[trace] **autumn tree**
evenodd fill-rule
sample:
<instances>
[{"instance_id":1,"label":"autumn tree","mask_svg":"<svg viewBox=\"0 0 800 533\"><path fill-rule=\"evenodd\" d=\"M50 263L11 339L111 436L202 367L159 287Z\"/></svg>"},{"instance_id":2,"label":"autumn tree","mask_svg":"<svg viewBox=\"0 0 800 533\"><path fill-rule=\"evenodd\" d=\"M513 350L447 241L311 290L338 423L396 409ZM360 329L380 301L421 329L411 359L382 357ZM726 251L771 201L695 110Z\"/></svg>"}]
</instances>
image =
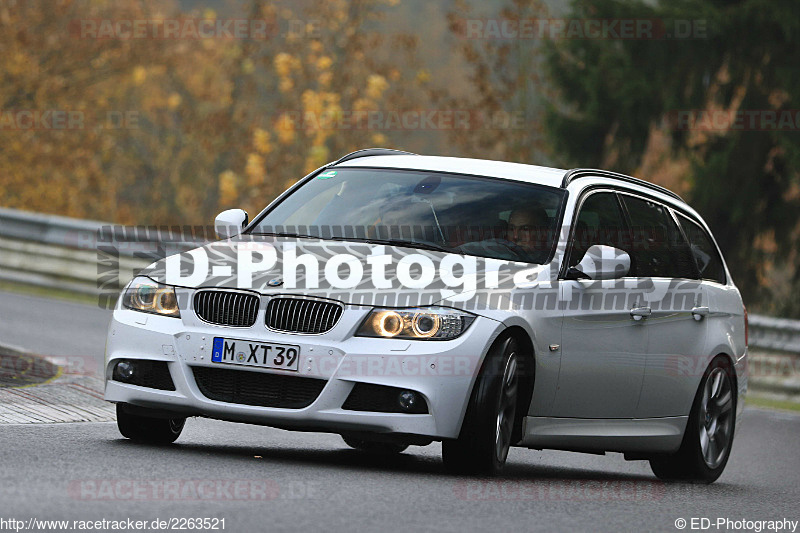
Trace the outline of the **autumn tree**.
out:
<instances>
[{"instance_id":1,"label":"autumn tree","mask_svg":"<svg viewBox=\"0 0 800 533\"><path fill-rule=\"evenodd\" d=\"M5 170L0 181L0 204L11 207L126 223L163 224L207 224L218 210L238 205L257 212L296 178L350 150L391 143L393 132L353 124L353 113L417 106L414 85L402 81L404 59L413 59L414 39L406 35L384 36L374 25L393 8L390 2L366 0L300 4L253 1L244 4L245 18L267 23L267 34L230 38L218 34L206 39L191 33L172 38L154 35L136 38L120 34L113 24L120 21L213 21L223 16L211 10L181 11L179 3L148 0L73 2L66 0L32 0L24 2L7 2L0 6L0 107L7 122L0 124L0 162ZM15 118L49 111L79 113L84 119L79 127L20 123ZM102 29L87 33L82 29L93 22Z\"/></svg>"},{"instance_id":2,"label":"autumn tree","mask_svg":"<svg viewBox=\"0 0 800 533\"><path fill-rule=\"evenodd\" d=\"M270 96L262 114L253 125L244 168L239 172L232 168L220 174L220 204L228 207L239 203L256 210L302 176L348 152L372 146L398 145L389 138L404 133L370 125L364 118L366 113L404 110L419 107L424 95L420 87L404 78L404 70L414 64L415 39L408 35L396 34L387 36L377 28L377 22L391 15L393 2L369 0L334 0L303 6L287 4L280 8L269 2L253 2L253 16L274 20L284 39L268 43L246 59L254 62L256 71L261 73L258 82L259 91Z\"/></svg>"},{"instance_id":3,"label":"autumn tree","mask_svg":"<svg viewBox=\"0 0 800 533\"><path fill-rule=\"evenodd\" d=\"M465 0L457 0L447 15L448 24L455 41L455 48L462 58L468 73L469 90L458 92L434 85L430 88L432 97L439 107L468 110L471 117L470 127L452 130L451 140L460 154L481 158L492 158L532 164L545 164L549 159L542 126L544 102L553 97L553 90L543 72L544 57L541 53L541 40L519 35L502 34L500 27L515 27L519 22L548 16L548 8L540 1L514 0L488 12L489 5L483 5L480 11L476 9L476 3Z\"/></svg>"}]
</instances>

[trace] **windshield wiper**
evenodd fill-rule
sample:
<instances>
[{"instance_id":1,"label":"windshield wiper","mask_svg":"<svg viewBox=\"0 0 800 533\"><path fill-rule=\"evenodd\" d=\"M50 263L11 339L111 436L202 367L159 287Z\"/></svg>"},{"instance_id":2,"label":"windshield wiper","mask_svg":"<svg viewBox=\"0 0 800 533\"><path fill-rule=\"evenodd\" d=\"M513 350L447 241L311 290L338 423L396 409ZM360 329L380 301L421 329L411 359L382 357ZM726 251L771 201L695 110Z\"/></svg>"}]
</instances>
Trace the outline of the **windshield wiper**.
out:
<instances>
[{"instance_id":1,"label":"windshield wiper","mask_svg":"<svg viewBox=\"0 0 800 533\"><path fill-rule=\"evenodd\" d=\"M248 235L271 236L281 237L304 238L319 239L323 239L323 237L312 235L301 234L284 232L253 232Z\"/></svg>"},{"instance_id":2,"label":"windshield wiper","mask_svg":"<svg viewBox=\"0 0 800 533\"><path fill-rule=\"evenodd\" d=\"M396 239L384 239L359 237L329 236L325 237L314 235L309 235L292 233L274 232L261 232L259 233L250 233L250 235L264 235L281 237L304 238L308 238L322 240L360 242L371 244L377 244L393 246L400 246L438 251L449 253L457 253L461 254L461 252L435 243L410 240Z\"/></svg>"},{"instance_id":3,"label":"windshield wiper","mask_svg":"<svg viewBox=\"0 0 800 533\"><path fill-rule=\"evenodd\" d=\"M393 246L399 246L438 251L450 253L461 253L455 250L435 243L410 240L396 239L380 239L368 238L366 239L359 239L357 240L371 244L379 244Z\"/></svg>"}]
</instances>

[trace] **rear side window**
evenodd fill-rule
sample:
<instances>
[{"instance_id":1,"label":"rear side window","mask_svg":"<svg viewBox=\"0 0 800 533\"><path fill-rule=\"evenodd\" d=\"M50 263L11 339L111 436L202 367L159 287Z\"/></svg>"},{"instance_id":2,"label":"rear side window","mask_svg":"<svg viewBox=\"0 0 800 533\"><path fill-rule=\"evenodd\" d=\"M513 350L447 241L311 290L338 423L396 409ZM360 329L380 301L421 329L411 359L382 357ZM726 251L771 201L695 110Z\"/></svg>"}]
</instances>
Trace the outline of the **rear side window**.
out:
<instances>
[{"instance_id":1,"label":"rear side window","mask_svg":"<svg viewBox=\"0 0 800 533\"><path fill-rule=\"evenodd\" d=\"M682 215L678 214L679 220L690 243L691 251L702 279L714 281L722 284L726 284L726 277L722 260L712 240L705 230L699 225L693 221Z\"/></svg>"},{"instance_id":2,"label":"rear side window","mask_svg":"<svg viewBox=\"0 0 800 533\"><path fill-rule=\"evenodd\" d=\"M573 243L570 257L569 266L577 265L591 245L605 245L614 247L630 253L629 248L629 243L626 244L626 228L623 214L620 208L615 193L596 193L589 196L582 205L575 224Z\"/></svg>"},{"instance_id":3,"label":"rear side window","mask_svg":"<svg viewBox=\"0 0 800 533\"><path fill-rule=\"evenodd\" d=\"M632 245L632 272L635 277L661 277L697 279L697 271L689 246L671 215L665 207L655 202L625 195L620 195L630 217Z\"/></svg>"}]
</instances>

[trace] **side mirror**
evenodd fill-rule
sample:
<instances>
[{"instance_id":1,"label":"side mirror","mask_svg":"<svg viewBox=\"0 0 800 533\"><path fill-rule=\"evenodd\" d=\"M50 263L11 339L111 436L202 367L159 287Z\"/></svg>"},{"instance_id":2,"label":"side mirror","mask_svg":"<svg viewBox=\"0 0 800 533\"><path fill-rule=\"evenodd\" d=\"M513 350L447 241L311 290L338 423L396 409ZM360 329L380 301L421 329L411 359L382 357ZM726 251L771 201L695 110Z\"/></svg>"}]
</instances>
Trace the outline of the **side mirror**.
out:
<instances>
[{"instance_id":1,"label":"side mirror","mask_svg":"<svg viewBox=\"0 0 800 533\"><path fill-rule=\"evenodd\" d=\"M241 209L230 209L220 213L215 220L215 230L219 238L223 239L232 237L240 234L248 222L248 213Z\"/></svg>"},{"instance_id":2,"label":"side mirror","mask_svg":"<svg viewBox=\"0 0 800 533\"><path fill-rule=\"evenodd\" d=\"M630 258L629 254L622 250L610 246L600 245L592 245L587 251L579 264L571 268L568 272L568 279L582 279L601 280L618 279L627 276L630 270Z\"/></svg>"}]
</instances>

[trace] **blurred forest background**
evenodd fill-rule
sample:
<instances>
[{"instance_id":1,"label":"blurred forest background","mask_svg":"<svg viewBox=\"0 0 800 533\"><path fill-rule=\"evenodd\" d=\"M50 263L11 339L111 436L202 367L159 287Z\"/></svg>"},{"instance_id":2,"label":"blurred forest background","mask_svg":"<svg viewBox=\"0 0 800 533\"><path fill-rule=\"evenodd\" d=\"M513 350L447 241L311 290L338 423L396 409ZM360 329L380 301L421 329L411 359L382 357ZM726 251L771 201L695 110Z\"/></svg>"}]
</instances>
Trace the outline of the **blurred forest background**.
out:
<instances>
[{"instance_id":1,"label":"blurred forest background","mask_svg":"<svg viewBox=\"0 0 800 533\"><path fill-rule=\"evenodd\" d=\"M598 167L632 174L676 190L706 218L752 311L800 318L800 125L762 128L682 127L675 119L677 113L768 111L800 112L800 3L795 0L576 0L571 2L506 0L375 0L277 1L255 0L3 0L0 13L0 206L129 224L209 224L219 210L240 206L255 214L286 187L310 171L357 148L383 146L429 154L466 156L566 167ZM651 20L668 29L678 21L700 21L699 29L686 38L530 38L494 31L505 22L532 20ZM86 36L81 23L164 19L269 20L268 38L131 38ZM20 110L82 112L80 128L57 127L45 121L31 128L15 120ZM445 116L454 110L468 113L468 125L397 127L387 113ZM384 113L384 119L366 128L352 117L359 112Z\"/></svg>"}]
</instances>

